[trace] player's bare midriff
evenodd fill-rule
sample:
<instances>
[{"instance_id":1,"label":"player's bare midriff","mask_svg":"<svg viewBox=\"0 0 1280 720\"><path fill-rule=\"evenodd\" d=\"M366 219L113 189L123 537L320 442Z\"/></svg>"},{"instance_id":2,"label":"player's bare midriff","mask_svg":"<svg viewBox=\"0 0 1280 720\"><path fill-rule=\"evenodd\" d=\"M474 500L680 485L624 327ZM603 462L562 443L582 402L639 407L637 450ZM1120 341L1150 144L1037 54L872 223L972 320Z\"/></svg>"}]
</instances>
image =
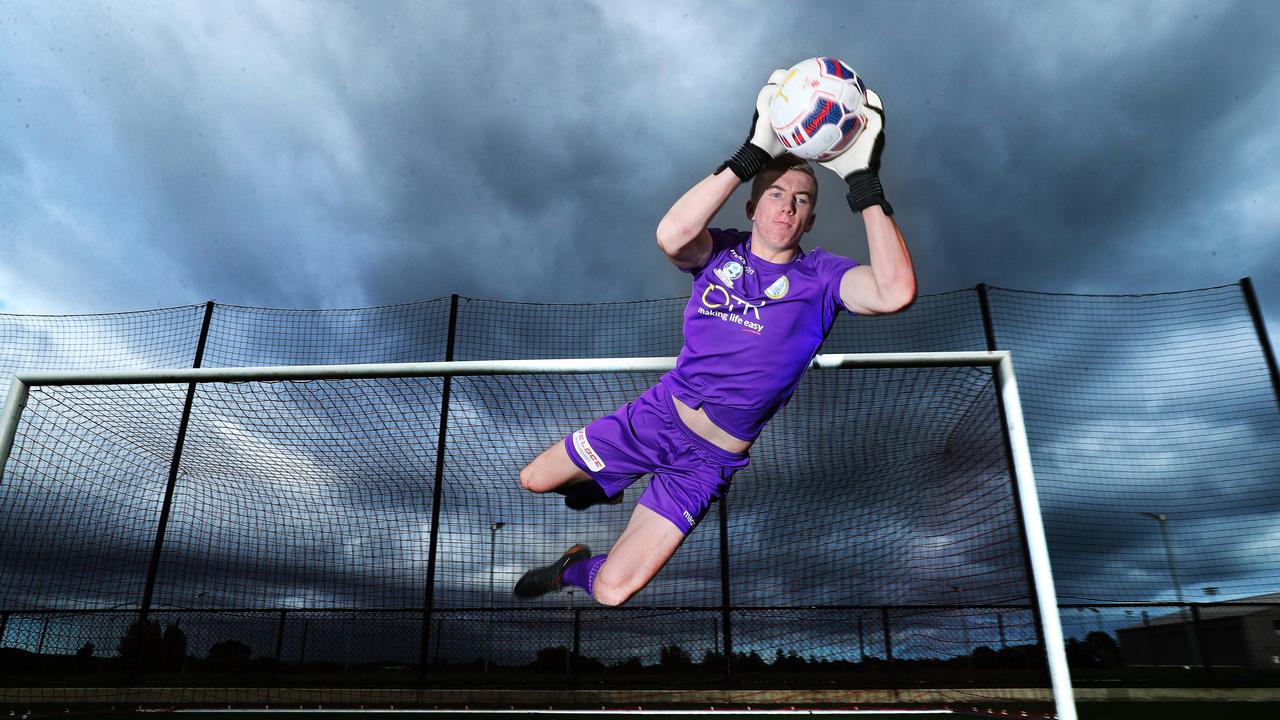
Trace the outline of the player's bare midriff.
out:
<instances>
[{"instance_id":1,"label":"player's bare midriff","mask_svg":"<svg viewBox=\"0 0 1280 720\"><path fill-rule=\"evenodd\" d=\"M695 409L688 406L673 396L672 399L680 418L689 429L699 436L720 448L733 453L740 454L746 453L752 445L752 441L746 441L731 435L713 423L701 408Z\"/></svg>"}]
</instances>

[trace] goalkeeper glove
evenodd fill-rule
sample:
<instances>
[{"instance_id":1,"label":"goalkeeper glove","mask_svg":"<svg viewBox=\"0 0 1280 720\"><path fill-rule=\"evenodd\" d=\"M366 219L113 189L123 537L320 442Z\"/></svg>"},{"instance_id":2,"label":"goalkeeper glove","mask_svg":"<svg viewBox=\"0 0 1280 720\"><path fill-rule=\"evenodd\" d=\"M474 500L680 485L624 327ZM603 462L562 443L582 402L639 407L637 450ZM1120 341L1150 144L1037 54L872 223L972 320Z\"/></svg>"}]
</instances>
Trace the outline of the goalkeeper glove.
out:
<instances>
[{"instance_id":1,"label":"goalkeeper glove","mask_svg":"<svg viewBox=\"0 0 1280 720\"><path fill-rule=\"evenodd\" d=\"M718 174L728 167L743 182L749 181L766 163L782 154L785 150L769 122L769 103L775 96L787 72L779 68L771 74L768 81L757 95L756 107L746 141L736 153L722 164L714 174Z\"/></svg>"},{"instance_id":2,"label":"goalkeeper glove","mask_svg":"<svg viewBox=\"0 0 1280 720\"><path fill-rule=\"evenodd\" d=\"M878 174L881 155L884 145L884 116L883 103L875 91L867 89L863 111L864 126L856 140L840 155L820 164L835 172L845 179L849 188L847 199L852 210L857 213L874 205L880 205L887 216L893 214L892 208L885 198Z\"/></svg>"}]
</instances>

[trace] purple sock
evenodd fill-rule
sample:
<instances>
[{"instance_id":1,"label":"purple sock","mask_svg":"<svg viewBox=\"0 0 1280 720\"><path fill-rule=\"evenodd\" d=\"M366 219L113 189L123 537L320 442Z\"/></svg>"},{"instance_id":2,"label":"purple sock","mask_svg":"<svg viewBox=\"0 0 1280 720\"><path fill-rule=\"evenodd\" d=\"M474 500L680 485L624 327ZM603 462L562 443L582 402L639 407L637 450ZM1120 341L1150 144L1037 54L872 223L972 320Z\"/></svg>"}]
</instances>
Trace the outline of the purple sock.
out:
<instances>
[{"instance_id":1,"label":"purple sock","mask_svg":"<svg viewBox=\"0 0 1280 720\"><path fill-rule=\"evenodd\" d=\"M588 559L570 563L563 572L563 581L567 584L584 589L591 596L596 575L608 556L603 554L594 556Z\"/></svg>"}]
</instances>

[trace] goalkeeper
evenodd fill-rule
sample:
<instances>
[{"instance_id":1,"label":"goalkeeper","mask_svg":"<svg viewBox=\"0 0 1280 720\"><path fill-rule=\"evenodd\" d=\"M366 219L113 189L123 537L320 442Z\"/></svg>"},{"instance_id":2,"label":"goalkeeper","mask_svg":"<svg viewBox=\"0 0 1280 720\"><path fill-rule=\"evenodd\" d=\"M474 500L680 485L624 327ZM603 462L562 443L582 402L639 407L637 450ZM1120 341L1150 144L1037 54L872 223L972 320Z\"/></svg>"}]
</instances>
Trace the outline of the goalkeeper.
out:
<instances>
[{"instance_id":1,"label":"goalkeeper","mask_svg":"<svg viewBox=\"0 0 1280 720\"><path fill-rule=\"evenodd\" d=\"M714 173L697 183L672 206L657 227L657 243L673 264L692 277L692 294L684 312L684 344L674 369L640 397L550 446L520 472L520 483L531 492L559 492L573 510L621 500L621 492L645 473L653 473L625 529L607 554L592 555L586 545L574 545L552 564L526 572L513 589L518 597L535 597L570 585L583 588L599 603L619 606L645 587L674 554L714 501L728 490L733 474L749 465L748 450L769 419L787 402L842 309L860 316L896 312L915 300L916 286L912 261L878 178L884 126L882 104L876 92L867 91L862 132L846 152L822 164L848 182L848 204L864 221L870 258L868 266L816 248L806 252L799 243L815 222L817 180L808 162L786 154L767 121L767 109L785 72L779 69L759 93L747 142ZM746 212L752 231L708 229L707 225L741 183L753 182Z\"/></svg>"}]
</instances>

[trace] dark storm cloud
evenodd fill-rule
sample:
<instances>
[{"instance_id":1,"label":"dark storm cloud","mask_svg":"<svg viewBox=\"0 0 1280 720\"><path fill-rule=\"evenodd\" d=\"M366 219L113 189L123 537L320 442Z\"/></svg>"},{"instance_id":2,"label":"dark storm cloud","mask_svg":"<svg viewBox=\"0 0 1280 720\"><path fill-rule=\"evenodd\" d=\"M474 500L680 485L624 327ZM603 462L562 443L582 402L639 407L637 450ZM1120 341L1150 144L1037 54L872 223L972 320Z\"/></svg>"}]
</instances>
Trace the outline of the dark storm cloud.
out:
<instances>
[{"instance_id":1,"label":"dark storm cloud","mask_svg":"<svg viewBox=\"0 0 1280 720\"><path fill-rule=\"evenodd\" d=\"M0 280L0 299L16 309L117 309L203 300L314 308L397 302L457 293L496 298L583 301L673 295L685 284L653 248L652 229L669 203L740 143L755 90L771 68L821 52L845 56L883 93L890 115L885 177L915 250L924 292L939 292L986 281L1011 287L1137 291L1217 284L1252 273L1273 305L1279 219L1264 198L1277 183L1275 131L1277 15L1271 3L1123 4L861 6L814 24L814 7L682 6L621 7L580 3L306 5L229 3L154 9L83 5L11 5L1 26L14 48L2 65L0 177L9 200L0 219L14 249ZM841 207L839 182L823 173L824 210L811 242L865 258L856 221ZM731 200L717 224L743 225L740 195Z\"/></svg>"}]
</instances>

